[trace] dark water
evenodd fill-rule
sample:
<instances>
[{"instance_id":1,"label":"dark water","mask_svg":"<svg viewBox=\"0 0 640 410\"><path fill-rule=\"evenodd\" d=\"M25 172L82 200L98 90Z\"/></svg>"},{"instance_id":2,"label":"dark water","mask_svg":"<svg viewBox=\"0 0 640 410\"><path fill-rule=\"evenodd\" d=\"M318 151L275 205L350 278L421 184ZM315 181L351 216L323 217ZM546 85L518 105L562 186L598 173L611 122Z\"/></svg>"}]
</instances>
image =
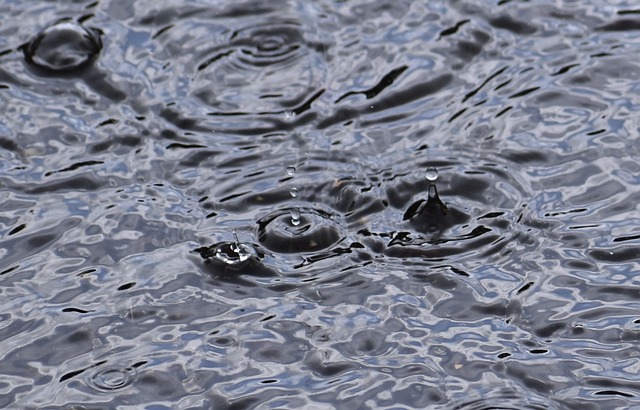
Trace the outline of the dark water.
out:
<instances>
[{"instance_id":1,"label":"dark water","mask_svg":"<svg viewBox=\"0 0 640 410\"><path fill-rule=\"evenodd\" d=\"M622 409L640 406L640 140L640 4L632 1L227 1L0 1L0 238L0 408L297 409Z\"/></svg>"}]
</instances>

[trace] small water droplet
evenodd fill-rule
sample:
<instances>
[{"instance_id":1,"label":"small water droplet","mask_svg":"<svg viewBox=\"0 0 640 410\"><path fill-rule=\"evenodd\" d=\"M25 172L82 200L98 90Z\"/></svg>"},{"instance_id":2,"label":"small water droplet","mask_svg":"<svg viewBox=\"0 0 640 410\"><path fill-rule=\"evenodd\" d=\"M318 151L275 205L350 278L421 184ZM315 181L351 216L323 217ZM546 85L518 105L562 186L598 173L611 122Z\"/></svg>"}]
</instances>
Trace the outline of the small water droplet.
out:
<instances>
[{"instance_id":1,"label":"small water droplet","mask_svg":"<svg viewBox=\"0 0 640 410\"><path fill-rule=\"evenodd\" d=\"M435 181L438 177L438 173L437 169L433 167L429 167L426 171L426 179L430 181Z\"/></svg>"},{"instance_id":2,"label":"small water droplet","mask_svg":"<svg viewBox=\"0 0 640 410\"><path fill-rule=\"evenodd\" d=\"M293 226L297 226L300 224L300 220L301 214L299 209L297 208L292 208L290 212L291 216L291 223Z\"/></svg>"},{"instance_id":3,"label":"small water droplet","mask_svg":"<svg viewBox=\"0 0 640 410\"><path fill-rule=\"evenodd\" d=\"M297 188L293 187L290 190L290 194L292 198L296 198L298 196L298 192Z\"/></svg>"},{"instance_id":4,"label":"small water droplet","mask_svg":"<svg viewBox=\"0 0 640 410\"><path fill-rule=\"evenodd\" d=\"M294 176L296 172L296 167L292 165L291 165L287 167L287 174L290 176Z\"/></svg>"},{"instance_id":5,"label":"small water droplet","mask_svg":"<svg viewBox=\"0 0 640 410\"><path fill-rule=\"evenodd\" d=\"M291 110L285 110L284 112L284 116L286 120L290 120L294 118L296 114Z\"/></svg>"}]
</instances>

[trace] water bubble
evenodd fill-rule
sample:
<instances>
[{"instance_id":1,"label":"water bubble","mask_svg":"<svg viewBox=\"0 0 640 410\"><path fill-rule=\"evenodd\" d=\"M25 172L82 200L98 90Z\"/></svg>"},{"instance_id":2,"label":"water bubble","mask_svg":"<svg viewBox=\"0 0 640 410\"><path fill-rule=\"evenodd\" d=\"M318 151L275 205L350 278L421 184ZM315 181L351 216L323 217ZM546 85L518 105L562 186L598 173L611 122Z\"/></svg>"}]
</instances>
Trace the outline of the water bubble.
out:
<instances>
[{"instance_id":1,"label":"water bubble","mask_svg":"<svg viewBox=\"0 0 640 410\"><path fill-rule=\"evenodd\" d=\"M298 196L298 192L297 188L293 187L289 191L292 198L296 198Z\"/></svg>"},{"instance_id":2,"label":"water bubble","mask_svg":"<svg viewBox=\"0 0 640 410\"><path fill-rule=\"evenodd\" d=\"M24 48L24 52L26 61L36 67L51 73L60 74L82 69L90 65L100 52L102 45L99 35L96 31L88 29L79 24L67 21L55 24L44 29Z\"/></svg>"},{"instance_id":3,"label":"water bubble","mask_svg":"<svg viewBox=\"0 0 640 410\"><path fill-rule=\"evenodd\" d=\"M288 175L290 176L294 176L296 173L296 167L292 165L289 165L286 170Z\"/></svg>"},{"instance_id":4,"label":"water bubble","mask_svg":"<svg viewBox=\"0 0 640 410\"><path fill-rule=\"evenodd\" d=\"M426 171L426 179L433 182L434 181L438 178L438 172L436 168L434 167L428 167Z\"/></svg>"},{"instance_id":5,"label":"water bubble","mask_svg":"<svg viewBox=\"0 0 640 410\"><path fill-rule=\"evenodd\" d=\"M285 110L284 112L284 116L286 120L290 120L294 118L296 114L293 111L289 110Z\"/></svg>"}]
</instances>

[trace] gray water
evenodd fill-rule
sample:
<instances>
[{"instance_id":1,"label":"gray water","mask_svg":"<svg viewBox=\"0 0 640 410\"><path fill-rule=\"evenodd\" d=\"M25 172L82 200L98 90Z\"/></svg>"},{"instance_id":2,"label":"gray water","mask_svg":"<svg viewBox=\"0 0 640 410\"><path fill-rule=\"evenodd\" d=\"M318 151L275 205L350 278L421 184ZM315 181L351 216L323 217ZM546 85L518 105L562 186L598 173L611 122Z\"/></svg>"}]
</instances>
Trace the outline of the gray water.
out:
<instances>
[{"instance_id":1,"label":"gray water","mask_svg":"<svg viewBox=\"0 0 640 410\"><path fill-rule=\"evenodd\" d=\"M20 409L199 409L625 409L640 405L640 213L640 7L633 1L187 1L0 1L0 407Z\"/></svg>"}]
</instances>

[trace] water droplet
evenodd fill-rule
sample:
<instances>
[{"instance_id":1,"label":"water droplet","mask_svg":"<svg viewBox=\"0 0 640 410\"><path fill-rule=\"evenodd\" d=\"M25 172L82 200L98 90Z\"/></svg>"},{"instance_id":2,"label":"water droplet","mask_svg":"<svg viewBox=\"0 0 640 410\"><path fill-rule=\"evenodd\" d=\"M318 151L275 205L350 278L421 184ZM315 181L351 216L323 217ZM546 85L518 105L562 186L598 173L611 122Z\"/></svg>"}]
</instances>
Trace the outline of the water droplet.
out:
<instances>
[{"instance_id":1,"label":"water droplet","mask_svg":"<svg viewBox=\"0 0 640 410\"><path fill-rule=\"evenodd\" d=\"M235 265L246 261L250 258L255 255L255 251L251 245L243 243L233 242L226 242L218 245L214 251L214 257L218 260L228 265Z\"/></svg>"},{"instance_id":2,"label":"water droplet","mask_svg":"<svg viewBox=\"0 0 640 410\"><path fill-rule=\"evenodd\" d=\"M287 167L287 174L290 176L294 176L296 172L296 167L292 165L291 165Z\"/></svg>"},{"instance_id":3,"label":"water droplet","mask_svg":"<svg viewBox=\"0 0 640 410\"><path fill-rule=\"evenodd\" d=\"M426 179L433 182L434 181L438 178L438 173L437 169L433 167L429 167L426 171Z\"/></svg>"},{"instance_id":4,"label":"water droplet","mask_svg":"<svg viewBox=\"0 0 640 410\"><path fill-rule=\"evenodd\" d=\"M37 35L24 49L25 58L27 62L50 73L62 74L82 69L90 65L99 53L103 45L97 31L87 29L79 24L67 21L55 24L46 28Z\"/></svg>"},{"instance_id":5,"label":"water droplet","mask_svg":"<svg viewBox=\"0 0 640 410\"><path fill-rule=\"evenodd\" d=\"M292 198L296 198L298 196L298 192L297 188L293 187L289 191Z\"/></svg>"},{"instance_id":6,"label":"water droplet","mask_svg":"<svg viewBox=\"0 0 640 410\"><path fill-rule=\"evenodd\" d=\"M291 216L291 224L294 226L298 226L300 223L300 218L301 216L299 208L292 208L290 212Z\"/></svg>"},{"instance_id":7,"label":"water droplet","mask_svg":"<svg viewBox=\"0 0 640 410\"><path fill-rule=\"evenodd\" d=\"M284 112L284 116L286 120L290 120L294 118L296 114L293 111L289 110L285 110Z\"/></svg>"}]
</instances>

